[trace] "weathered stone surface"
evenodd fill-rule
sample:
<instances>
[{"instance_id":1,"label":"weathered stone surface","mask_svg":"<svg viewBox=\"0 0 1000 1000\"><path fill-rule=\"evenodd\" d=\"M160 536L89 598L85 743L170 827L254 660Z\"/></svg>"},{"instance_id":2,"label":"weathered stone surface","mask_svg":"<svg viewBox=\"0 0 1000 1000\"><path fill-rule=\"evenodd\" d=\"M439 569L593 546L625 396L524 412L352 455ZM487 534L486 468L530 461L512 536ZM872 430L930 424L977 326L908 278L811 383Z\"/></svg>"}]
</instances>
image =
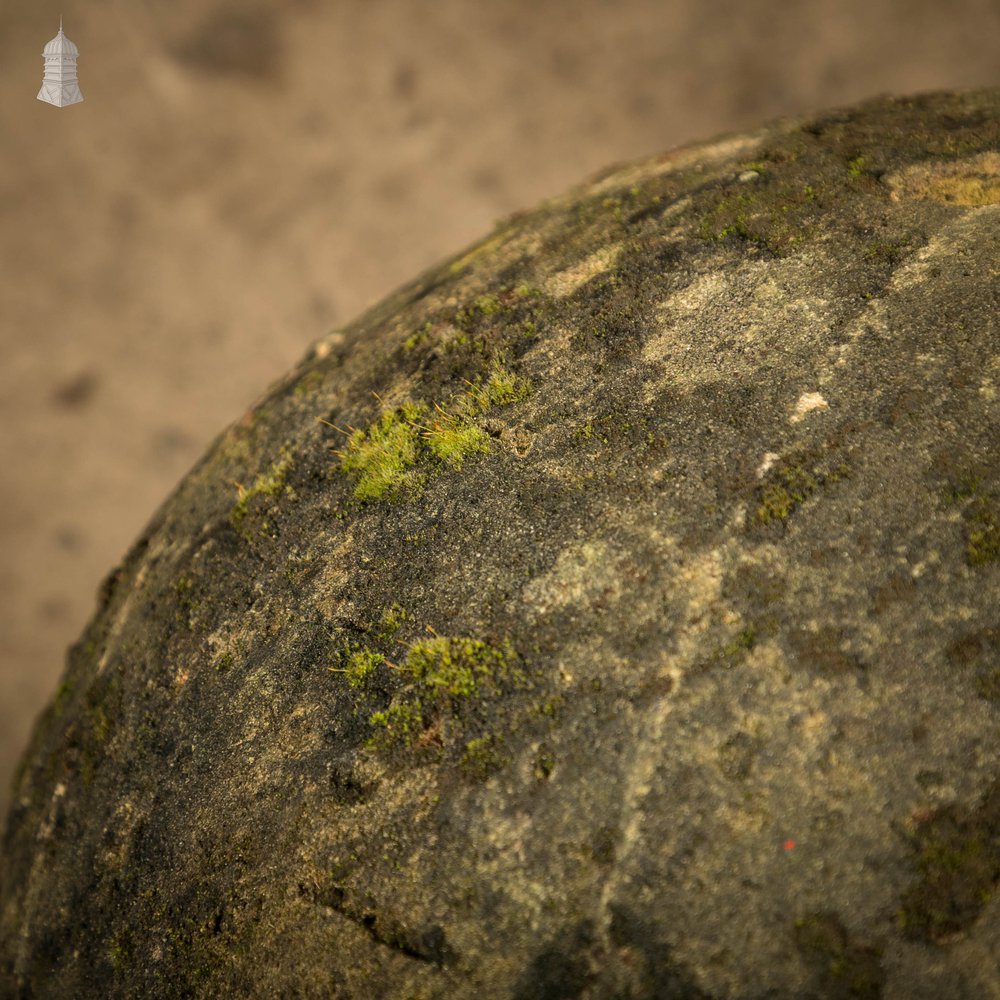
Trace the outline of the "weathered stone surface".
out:
<instances>
[{"instance_id":1,"label":"weathered stone surface","mask_svg":"<svg viewBox=\"0 0 1000 1000\"><path fill-rule=\"evenodd\" d=\"M16 777L0 863L0 993L7 997L266 996L546 998L985 997L1000 992L1000 467L1000 90L875 102L712 142L623 168L500 226L492 236L329 337L222 437L180 486L109 581Z\"/></svg>"}]
</instances>

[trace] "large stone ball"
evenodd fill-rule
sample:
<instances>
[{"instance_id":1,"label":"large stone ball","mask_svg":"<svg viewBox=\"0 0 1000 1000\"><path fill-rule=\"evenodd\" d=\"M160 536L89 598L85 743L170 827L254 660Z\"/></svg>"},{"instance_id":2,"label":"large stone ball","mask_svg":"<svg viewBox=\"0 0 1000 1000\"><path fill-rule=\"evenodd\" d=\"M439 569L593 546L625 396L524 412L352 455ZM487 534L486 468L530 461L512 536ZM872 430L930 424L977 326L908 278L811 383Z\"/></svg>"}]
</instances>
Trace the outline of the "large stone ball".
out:
<instances>
[{"instance_id":1,"label":"large stone ball","mask_svg":"<svg viewBox=\"0 0 1000 1000\"><path fill-rule=\"evenodd\" d=\"M1000 90L894 99L769 126L619 168L523 215L327 338L209 449L109 579L17 775L0 861L0 992L4 997L673 998L982 998L1000 993Z\"/></svg>"}]
</instances>

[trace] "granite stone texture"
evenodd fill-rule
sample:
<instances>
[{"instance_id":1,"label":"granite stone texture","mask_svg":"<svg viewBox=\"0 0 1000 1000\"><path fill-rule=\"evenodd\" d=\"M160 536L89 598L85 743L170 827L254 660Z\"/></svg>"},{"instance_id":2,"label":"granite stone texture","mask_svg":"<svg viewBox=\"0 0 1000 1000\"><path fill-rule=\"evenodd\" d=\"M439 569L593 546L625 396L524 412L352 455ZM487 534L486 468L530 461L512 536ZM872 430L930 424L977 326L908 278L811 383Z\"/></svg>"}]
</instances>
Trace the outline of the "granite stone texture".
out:
<instances>
[{"instance_id":1,"label":"granite stone texture","mask_svg":"<svg viewBox=\"0 0 1000 1000\"><path fill-rule=\"evenodd\" d=\"M325 339L210 447L113 574L21 763L0 854L0 996L53 997L632 998L980 998L1000 992L1000 418L1000 90L895 98L774 124L620 167L519 216Z\"/></svg>"}]
</instances>

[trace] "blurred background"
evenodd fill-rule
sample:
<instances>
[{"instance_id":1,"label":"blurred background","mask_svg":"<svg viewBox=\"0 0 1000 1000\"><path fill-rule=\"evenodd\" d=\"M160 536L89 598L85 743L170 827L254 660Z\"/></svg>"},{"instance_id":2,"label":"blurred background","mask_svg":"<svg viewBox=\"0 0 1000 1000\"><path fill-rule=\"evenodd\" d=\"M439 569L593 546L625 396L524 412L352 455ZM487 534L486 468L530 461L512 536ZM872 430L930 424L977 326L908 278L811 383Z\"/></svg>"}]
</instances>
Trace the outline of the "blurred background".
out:
<instances>
[{"instance_id":1,"label":"blurred background","mask_svg":"<svg viewBox=\"0 0 1000 1000\"><path fill-rule=\"evenodd\" d=\"M11 772L34 719L56 685L65 652L93 611L96 587L207 444L317 339L441 258L486 233L499 218L546 198L606 165L781 116L877 95L1000 83L1000 0L575 0L31 0L0 0L0 804L5 810ZM57 31L61 13L66 34L78 47L82 103L60 109L35 100L43 75L42 47Z\"/></svg>"}]
</instances>

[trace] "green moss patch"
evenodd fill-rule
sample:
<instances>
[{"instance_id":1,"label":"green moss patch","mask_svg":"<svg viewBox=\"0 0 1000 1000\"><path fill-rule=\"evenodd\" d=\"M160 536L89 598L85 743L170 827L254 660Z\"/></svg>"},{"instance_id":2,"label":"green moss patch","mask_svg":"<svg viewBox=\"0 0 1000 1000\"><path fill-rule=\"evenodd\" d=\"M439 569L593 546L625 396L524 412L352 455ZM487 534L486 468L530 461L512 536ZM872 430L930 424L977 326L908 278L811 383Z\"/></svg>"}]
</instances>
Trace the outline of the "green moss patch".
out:
<instances>
[{"instance_id":1,"label":"green moss patch","mask_svg":"<svg viewBox=\"0 0 1000 1000\"><path fill-rule=\"evenodd\" d=\"M805 502L819 486L817 478L806 468L800 465L787 464L779 466L777 470L769 476L760 488L757 507L754 512L754 519L759 524L768 524L774 521L785 521L799 505Z\"/></svg>"},{"instance_id":2,"label":"green moss patch","mask_svg":"<svg viewBox=\"0 0 1000 1000\"><path fill-rule=\"evenodd\" d=\"M950 454L943 452L934 459L932 471L943 476L942 496L945 506L961 508L966 563L971 567L979 567L1000 560L1000 502L994 482L991 487L990 469L981 462L956 460Z\"/></svg>"},{"instance_id":3,"label":"green moss patch","mask_svg":"<svg viewBox=\"0 0 1000 1000\"><path fill-rule=\"evenodd\" d=\"M404 489L418 490L423 481L423 475L414 468L420 449L420 433L427 408L424 404L408 402L397 408L383 412L377 421L364 430L354 429L343 451L339 452L341 470L356 477L354 496L361 501L375 500L397 494Z\"/></svg>"},{"instance_id":4,"label":"green moss patch","mask_svg":"<svg viewBox=\"0 0 1000 1000\"><path fill-rule=\"evenodd\" d=\"M346 648L344 658L345 666L327 668L332 672L344 673L349 685L353 688L362 687L365 683L385 661L384 656L376 651L365 648Z\"/></svg>"},{"instance_id":5,"label":"green moss patch","mask_svg":"<svg viewBox=\"0 0 1000 1000\"><path fill-rule=\"evenodd\" d=\"M495 733L473 733L478 707L501 692L508 685L523 680L514 649L507 640L497 647L476 638L435 636L411 644L404 661L391 665L402 683L388 707L371 713L369 721L375 732L370 743L381 749L403 748L413 750L463 745L462 766L477 772L488 771L498 759L499 747Z\"/></svg>"},{"instance_id":6,"label":"green moss patch","mask_svg":"<svg viewBox=\"0 0 1000 1000\"><path fill-rule=\"evenodd\" d=\"M817 230L821 214L820 199L815 184L793 181L779 183L772 181L766 173L758 173L756 180L726 185L707 198L696 223L697 236L706 241L721 241L731 237L762 246L775 253L786 252L803 242Z\"/></svg>"},{"instance_id":7,"label":"green moss patch","mask_svg":"<svg viewBox=\"0 0 1000 1000\"><path fill-rule=\"evenodd\" d=\"M384 411L368 429L354 429L344 449L338 452L341 470L355 477L354 497L363 502L395 497L405 492L419 492L428 474L439 472L445 467L461 469L466 459L472 455L490 451L490 437L477 423L479 417L493 407L510 404L524 398L530 390L529 383L495 361L486 377L467 383L469 389L453 396L446 406L409 401L391 410Z\"/></svg>"},{"instance_id":8,"label":"green moss patch","mask_svg":"<svg viewBox=\"0 0 1000 1000\"><path fill-rule=\"evenodd\" d=\"M478 780L484 780L497 771L501 770L510 760L503 750L503 738L497 735L488 735L468 740L459 762L459 767L468 777Z\"/></svg>"},{"instance_id":9,"label":"green moss patch","mask_svg":"<svg viewBox=\"0 0 1000 1000\"><path fill-rule=\"evenodd\" d=\"M252 538L255 532L251 524L251 514L256 522L257 531L266 533L270 527L265 515L265 506L259 502L260 498L272 498L285 495L293 498L294 492L286 482L286 477L295 464L293 458L287 449L282 449L280 456L268 469L258 475L249 488L237 484L238 498L230 513L230 523L237 532L247 538Z\"/></svg>"},{"instance_id":10,"label":"green moss patch","mask_svg":"<svg viewBox=\"0 0 1000 1000\"><path fill-rule=\"evenodd\" d=\"M965 524L966 562L973 567L997 561L1000 557L1000 517L996 508L985 500L980 500L967 509L964 520Z\"/></svg>"},{"instance_id":11,"label":"green moss patch","mask_svg":"<svg viewBox=\"0 0 1000 1000\"><path fill-rule=\"evenodd\" d=\"M769 469L755 489L748 513L748 527L782 526L808 500L823 487L849 477L852 472L850 464L839 451L840 446L832 435L823 451L811 449L792 452L778 461Z\"/></svg>"},{"instance_id":12,"label":"green moss patch","mask_svg":"<svg viewBox=\"0 0 1000 1000\"><path fill-rule=\"evenodd\" d=\"M431 453L441 462L457 469L461 468L466 458L475 453L484 453L489 451L489 435L479 427L465 419L457 413L439 410L435 418L429 421L424 432L424 437Z\"/></svg>"},{"instance_id":13,"label":"green moss patch","mask_svg":"<svg viewBox=\"0 0 1000 1000\"><path fill-rule=\"evenodd\" d=\"M395 603L383 611L378 624L378 636L382 639L391 639L396 633L411 617L408 611L399 604Z\"/></svg>"}]
</instances>

